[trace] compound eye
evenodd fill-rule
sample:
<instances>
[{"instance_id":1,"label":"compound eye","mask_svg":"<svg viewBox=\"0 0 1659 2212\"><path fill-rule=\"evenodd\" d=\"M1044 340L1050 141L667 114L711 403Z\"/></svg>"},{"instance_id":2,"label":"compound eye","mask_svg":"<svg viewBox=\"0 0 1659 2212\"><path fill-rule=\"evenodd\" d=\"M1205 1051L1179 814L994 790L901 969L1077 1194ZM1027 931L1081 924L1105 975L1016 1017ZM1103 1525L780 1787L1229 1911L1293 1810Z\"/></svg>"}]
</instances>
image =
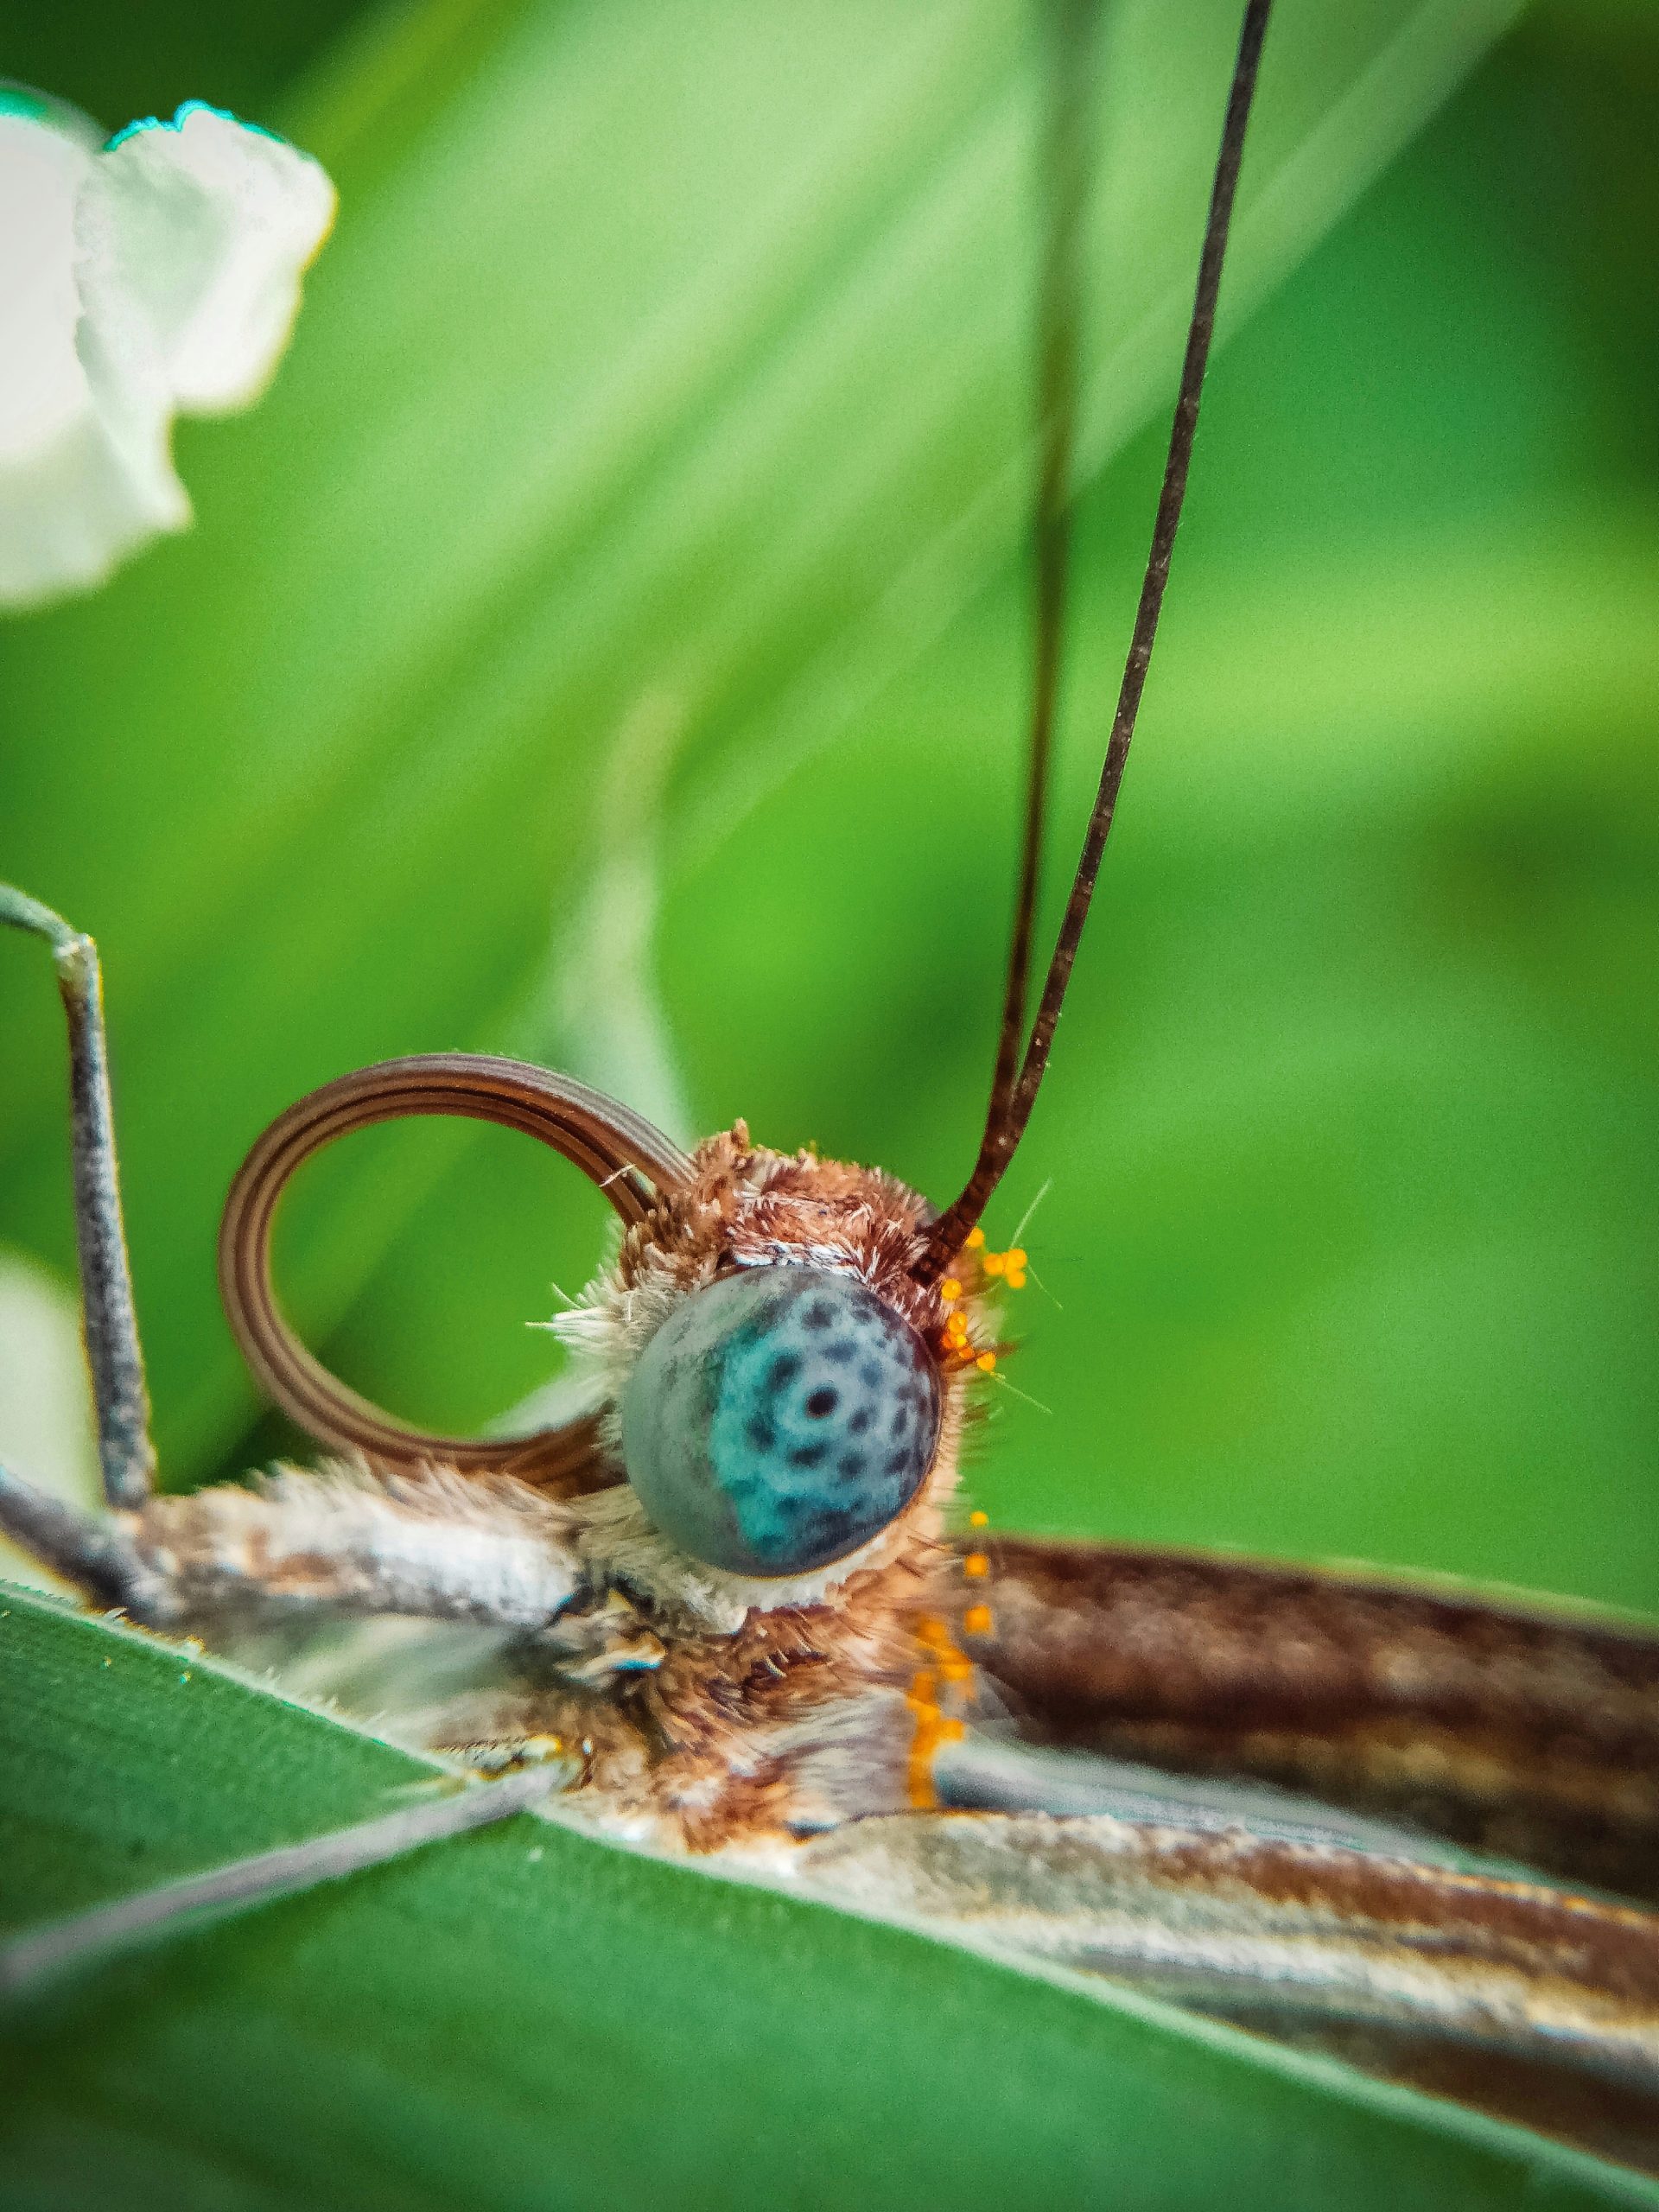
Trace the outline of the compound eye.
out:
<instances>
[{"instance_id":1,"label":"compound eye","mask_svg":"<svg viewBox=\"0 0 1659 2212\"><path fill-rule=\"evenodd\" d=\"M849 1554L892 1521L916 1495L933 1460L941 1426L938 1372L918 1334L900 1315L859 1281L827 1270L775 1265L727 1274L687 1299L647 1344L622 1395L623 1448L629 1478L653 1522L691 1555L709 1565L752 1576L779 1577L807 1572Z\"/></svg>"}]
</instances>

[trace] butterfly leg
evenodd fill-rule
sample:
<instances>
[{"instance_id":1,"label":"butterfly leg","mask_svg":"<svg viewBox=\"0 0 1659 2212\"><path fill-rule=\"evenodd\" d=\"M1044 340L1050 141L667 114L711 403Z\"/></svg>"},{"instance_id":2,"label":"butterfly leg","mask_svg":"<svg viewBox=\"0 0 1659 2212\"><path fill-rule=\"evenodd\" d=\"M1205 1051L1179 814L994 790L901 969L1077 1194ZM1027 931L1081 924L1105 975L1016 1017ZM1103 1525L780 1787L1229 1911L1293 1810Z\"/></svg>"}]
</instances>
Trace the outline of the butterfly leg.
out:
<instances>
[{"instance_id":1,"label":"butterfly leg","mask_svg":"<svg viewBox=\"0 0 1659 2212\"><path fill-rule=\"evenodd\" d=\"M93 1388L99 1457L106 1499L118 1512L139 1509L154 1490L155 1455L149 1432L149 1403L122 1215L102 1003L101 976L95 943L48 908L10 886L0 884L0 921L43 938L51 948L68 1027L74 1209L85 1337Z\"/></svg>"},{"instance_id":2,"label":"butterfly leg","mask_svg":"<svg viewBox=\"0 0 1659 2212\"><path fill-rule=\"evenodd\" d=\"M185 1497L153 1497L140 1513L90 1516L0 1469L0 1528L93 1599L154 1628L213 1630L221 1624L313 1613L348 1618L391 1614L524 1630L546 1627L585 1586L585 1576L557 1506L518 1482L433 1473L379 1479L363 1469L340 1465L315 1472L284 1471L254 1488L223 1484Z\"/></svg>"},{"instance_id":3,"label":"butterfly leg","mask_svg":"<svg viewBox=\"0 0 1659 2212\"><path fill-rule=\"evenodd\" d=\"M128 1610L137 1618L149 1619L165 1599L154 1569L146 1562L124 1517L90 1516L0 1466L0 1529L47 1567L105 1607Z\"/></svg>"},{"instance_id":4,"label":"butterfly leg","mask_svg":"<svg viewBox=\"0 0 1659 2212\"><path fill-rule=\"evenodd\" d=\"M316 1611L349 1618L395 1615L528 1630L547 1627L586 1585L563 1508L510 1478L463 1477L443 1470L381 1477L359 1465L338 1464L312 1471L284 1470L250 1488L227 1483L181 1497L157 1497L132 1522L139 1557L165 1580L165 1621L201 1626Z\"/></svg>"},{"instance_id":5,"label":"butterfly leg","mask_svg":"<svg viewBox=\"0 0 1659 2212\"><path fill-rule=\"evenodd\" d=\"M569 1760L547 1759L479 1786L454 1789L305 1841L249 1856L24 1932L0 1947L0 1998L15 1997L83 1966L105 1961L146 1938L365 1872L410 1852L524 1811L570 1782L578 1769Z\"/></svg>"}]
</instances>

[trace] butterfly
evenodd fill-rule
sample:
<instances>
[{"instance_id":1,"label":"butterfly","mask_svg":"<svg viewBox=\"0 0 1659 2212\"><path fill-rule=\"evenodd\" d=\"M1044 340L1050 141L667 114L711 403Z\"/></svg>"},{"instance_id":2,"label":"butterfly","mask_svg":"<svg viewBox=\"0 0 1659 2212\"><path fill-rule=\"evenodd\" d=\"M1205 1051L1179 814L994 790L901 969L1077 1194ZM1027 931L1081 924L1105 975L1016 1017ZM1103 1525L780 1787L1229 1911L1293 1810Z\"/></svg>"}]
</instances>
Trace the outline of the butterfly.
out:
<instances>
[{"instance_id":1,"label":"butterfly","mask_svg":"<svg viewBox=\"0 0 1659 2212\"><path fill-rule=\"evenodd\" d=\"M95 951L71 925L16 893L0 912L52 944L71 1025L78 1227L109 1516L89 1522L6 1478L0 1521L99 1602L219 1646L307 1620L384 1616L467 1623L502 1634L501 1665L424 1716L423 1739L512 1779L499 1808L556 1772L573 1817L614 1835L759 1874L787 1861L792 1883L827 1899L1127 1980L1589 2139L1650 2157L1659 2044L1659 1926L1651 1916L1659 1751L1659 1646L1637 1630L1393 1582L1168 1554L951 1534L961 1440L1005 1357L997 1296L1025 1271L1020 1246L989 1250L980 1226L1042 1086L1116 806L1168 576L1268 6L1251 0L1230 92L1151 556L1096 800L1052 957L1039 977L1033 960L1066 567L1072 372L1065 338L1076 242L1052 249L1036 538L1040 620L1019 894L984 1138L963 1189L942 1210L882 1173L756 1144L741 1123L687 1154L628 1109L547 1070L457 1053L380 1064L310 1093L260 1138L230 1194L220 1275L232 1325L269 1395L337 1458L247 1488L157 1497L120 1217ZM560 1327L596 1380L597 1409L513 1447L423 1434L346 1390L293 1336L271 1287L270 1224L287 1180L318 1147L372 1122L446 1113L486 1119L537 1136L593 1180L619 1217L618 1252Z\"/></svg>"}]
</instances>

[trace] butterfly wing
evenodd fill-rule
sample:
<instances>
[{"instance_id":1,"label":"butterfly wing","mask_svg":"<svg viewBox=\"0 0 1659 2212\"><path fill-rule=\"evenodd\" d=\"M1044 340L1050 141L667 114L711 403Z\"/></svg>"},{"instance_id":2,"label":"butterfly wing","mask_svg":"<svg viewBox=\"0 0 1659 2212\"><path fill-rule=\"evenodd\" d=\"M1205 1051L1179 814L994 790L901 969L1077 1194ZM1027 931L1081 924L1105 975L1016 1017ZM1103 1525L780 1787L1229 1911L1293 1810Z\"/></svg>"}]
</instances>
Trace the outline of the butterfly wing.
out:
<instances>
[{"instance_id":1,"label":"butterfly wing","mask_svg":"<svg viewBox=\"0 0 1659 2212\"><path fill-rule=\"evenodd\" d=\"M1369 1574L1173 1552L1010 1537L989 1547L993 1631L974 1653L1017 1712L1023 1739L1147 1762L1175 1773L1274 1784L1639 1902L1659 1903L1659 1632L1513 1593L1499 1596Z\"/></svg>"},{"instance_id":2,"label":"butterfly wing","mask_svg":"<svg viewBox=\"0 0 1659 2212\"><path fill-rule=\"evenodd\" d=\"M1330 2052L1639 2165L1659 2171L1659 1917L1643 1910L1542 1884L1346 1845L1181 1825L1173 1808L1164 1821L960 1811L892 1816L845 1824L800 1847L798 1883L829 1902L996 1954L1118 1981L1280 2038Z\"/></svg>"},{"instance_id":3,"label":"butterfly wing","mask_svg":"<svg viewBox=\"0 0 1659 2212\"><path fill-rule=\"evenodd\" d=\"M982 1685L979 1715L936 1765L943 1812L851 1821L801 1847L798 1878L841 1905L1052 1967L1106 1976L1659 2171L1659 1914L1647 1908L1659 1897L1659 1637L1637 1625L1529 1600L1368 1575L1185 1554L1011 1537L988 1547L989 1632L973 1641Z\"/></svg>"}]
</instances>

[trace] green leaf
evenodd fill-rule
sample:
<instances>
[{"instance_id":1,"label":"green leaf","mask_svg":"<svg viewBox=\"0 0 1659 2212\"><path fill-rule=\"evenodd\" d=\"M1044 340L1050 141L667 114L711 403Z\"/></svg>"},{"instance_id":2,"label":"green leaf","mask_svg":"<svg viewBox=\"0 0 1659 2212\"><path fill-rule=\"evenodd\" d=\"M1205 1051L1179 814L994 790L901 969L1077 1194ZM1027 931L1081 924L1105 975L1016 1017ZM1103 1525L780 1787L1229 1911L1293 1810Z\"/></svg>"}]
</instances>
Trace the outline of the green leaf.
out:
<instances>
[{"instance_id":1,"label":"green leaf","mask_svg":"<svg viewBox=\"0 0 1659 2212\"><path fill-rule=\"evenodd\" d=\"M1318 2206L1653 2204L1659 2190L1632 2176L1446 2107L1111 1992L1038 1978L891 1929L612 1848L523 1815L498 1827L105 1964L0 2019L9 2087L0 2124L0 2193L18 2209L105 2201L115 2178L126 2206L674 2206L1159 2205ZM430 1770L418 1759L241 1680L207 1659L9 1590L0 1605L0 1910L15 1926L370 1815Z\"/></svg>"}]
</instances>

